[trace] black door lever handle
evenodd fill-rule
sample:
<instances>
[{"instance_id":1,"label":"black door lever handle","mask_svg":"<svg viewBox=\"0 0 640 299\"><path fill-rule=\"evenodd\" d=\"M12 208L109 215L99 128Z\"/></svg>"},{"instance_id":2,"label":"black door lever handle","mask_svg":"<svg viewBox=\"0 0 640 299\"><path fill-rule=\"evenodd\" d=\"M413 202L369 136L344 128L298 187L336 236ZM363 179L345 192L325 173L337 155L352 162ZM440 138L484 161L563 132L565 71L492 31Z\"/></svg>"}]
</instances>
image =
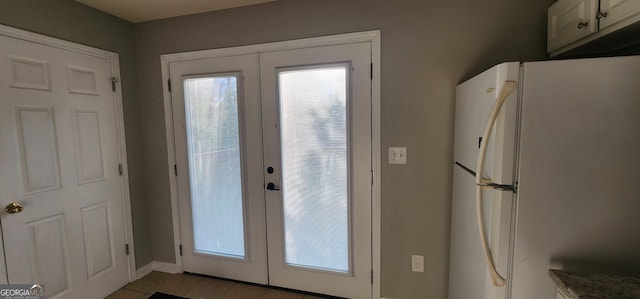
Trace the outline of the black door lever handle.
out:
<instances>
[{"instance_id":1,"label":"black door lever handle","mask_svg":"<svg viewBox=\"0 0 640 299\"><path fill-rule=\"evenodd\" d=\"M281 189L275 185L276 184L270 182L269 184L268 182L266 189L269 190L274 191L278 191Z\"/></svg>"}]
</instances>

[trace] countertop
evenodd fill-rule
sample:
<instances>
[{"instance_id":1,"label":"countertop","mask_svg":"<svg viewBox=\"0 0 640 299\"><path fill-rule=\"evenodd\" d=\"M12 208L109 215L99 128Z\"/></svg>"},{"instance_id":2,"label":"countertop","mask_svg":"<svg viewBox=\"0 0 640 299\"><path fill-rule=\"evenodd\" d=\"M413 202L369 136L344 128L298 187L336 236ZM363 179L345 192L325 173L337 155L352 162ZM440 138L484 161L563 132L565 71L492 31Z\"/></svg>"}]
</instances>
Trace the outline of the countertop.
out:
<instances>
[{"instance_id":1,"label":"countertop","mask_svg":"<svg viewBox=\"0 0 640 299\"><path fill-rule=\"evenodd\" d=\"M550 269L548 274L557 286L559 291L569 299L640 299L640 278L600 274L584 273Z\"/></svg>"}]
</instances>

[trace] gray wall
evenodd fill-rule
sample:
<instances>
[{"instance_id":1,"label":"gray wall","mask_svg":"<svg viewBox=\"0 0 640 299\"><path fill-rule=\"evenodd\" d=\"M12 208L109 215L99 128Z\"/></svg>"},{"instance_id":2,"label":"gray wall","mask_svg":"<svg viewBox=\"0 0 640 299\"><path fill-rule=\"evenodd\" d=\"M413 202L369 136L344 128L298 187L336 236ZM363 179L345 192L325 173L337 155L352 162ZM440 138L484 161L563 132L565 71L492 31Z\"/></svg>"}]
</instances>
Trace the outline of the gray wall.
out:
<instances>
[{"instance_id":1,"label":"gray wall","mask_svg":"<svg viewBox=\"0 0 640 299\"><path fill-rule=\"evenodd\" d=\"M124 109L130 189L136 257L136 263L138 267L144 266L152 260L148 213L146 195L145 169L142 150L141 132L139 122L140 107L138 101L136 67L135 60L133 24L101 12L71 0L22 0L16 1L6 0L0 2L0 23L6 25L78 43L119 53Z\"/></svg>"},{"instance_id":2,"label":"gray wall","mask_svg":"<svg viewBox=\"0 0 640 299\"><path fill-rule=\"evenodd\" d=\"M446 298L447 288L454 100L457 83L497 63L516 60L538 60L546 58L546 10L553 0L424 1L352 0L282 0L261 5L136 24L135 31L142 124L153 258L163 262L174 262L168 173L160 62L160 54L244 45L376 29L382 29L381 117L382 121L382 154L390 146L408 146L408 163L404 165L389 165L382 159L382 296L398 298ZM425 273L411 273L410 254L425 255Z\"/></svg>"},{"instance_id":3,"label":"gray wall","mask_svg":"<svg viewBox=\"0 0 640 299\"><path fill-rule=\"evenodd\" d=\"M343 0L286 0L254 6L132 25L70 0L21 0L17 1L0 1L0 23L120 53L127 140L137 266L142 266L153 260L174 263L174 259L168 179L164 116L159 56L168 53L243 45L376 29L382 29L382 154L390 146L408 146L409 165L382 165L382 296L399 298L445 298L447 285L454 89L457 83L496 63L513 60L536 60L545 58L546 9L552 0L427 1ZM410 254L425 255L425 273L410 273Z\"/></svg>"}]
</instances>

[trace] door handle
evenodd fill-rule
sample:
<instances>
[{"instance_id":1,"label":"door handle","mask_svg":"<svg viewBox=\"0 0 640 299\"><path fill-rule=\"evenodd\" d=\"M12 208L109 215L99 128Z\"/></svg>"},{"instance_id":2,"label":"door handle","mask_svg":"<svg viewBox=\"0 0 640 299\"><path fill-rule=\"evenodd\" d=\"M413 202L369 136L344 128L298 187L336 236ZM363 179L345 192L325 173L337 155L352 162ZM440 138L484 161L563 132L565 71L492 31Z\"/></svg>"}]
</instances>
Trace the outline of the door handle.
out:
<instances>
[{"instance_id":1,"label":"door handle","mask_svg":"<svg viewBox=\"0 0 640 299\"><path fill-rule=\"evenodd\" d=\"M271 183L268 183L266 189L272 191L278 191L280 190L279 186L277 186L273 183L269 182Z\"/></svg>"},{"instance_id":2,"label":"door handle","mask_svg":"<svg viewBox=\"0 0 640 299\"><path fill-rule=\"evenodd\" d=\"M22 212L23 208L23 207L20 203L16 202L14 202L9 204L8 204L5 209L7 213L12 214L18 213Z\"/></svg>"},{"instance_id":3,"label":"door handle","mask_svg":"<svg viewBox=\"0 0 640 299\"><path fill-rule=\"evenodd\" d=\"M491 133L499 113L503 104L509 95L517 89L517 81L506 80L503 85L497 99L490 116L482 138L483 141L480 147L476 172L476 213L479 233L485 257L486 262L490 272L494 286L505 286L506 280L497 271L488 242L485 230L484 215L484 208L483 187L503 187L503 185L496 184L483 178L485 160L488 145L490 142Z\"/></svg>"}]
</instances>

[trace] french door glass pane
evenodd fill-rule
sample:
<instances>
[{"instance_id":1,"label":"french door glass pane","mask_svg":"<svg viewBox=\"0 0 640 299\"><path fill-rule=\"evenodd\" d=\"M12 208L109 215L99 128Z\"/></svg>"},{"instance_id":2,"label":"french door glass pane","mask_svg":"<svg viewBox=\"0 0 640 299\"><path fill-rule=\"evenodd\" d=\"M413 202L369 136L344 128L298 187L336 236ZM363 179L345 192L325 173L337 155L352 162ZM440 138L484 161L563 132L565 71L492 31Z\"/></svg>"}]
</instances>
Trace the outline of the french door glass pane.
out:
<instances>
[{"instance_id":1,"label":"french door glass pane","mask_svg":"<svg viewBox=\"0 0 640 299\"><path fill-rule=\"evenodd\" d=\"M242 175L239 127L238 98L238 80L236 75L184 79L184 86L188 152L190 171L190 181L194 242L195 253L210 254L241 258L245 256L243 209Z\"/></svg>"},{"instance_id":2,"label":"french door glass pane","mask_svg":"<svg viewBox=\"0 0 640 299\"><path fill-rule=\"evenodd\" d=\"M350 259L349 240L349 201L347 91L347 66L332 66L301 69L281 70L278 74L281 135L282 185L284 211L285 255L286 263L290 265L345 273L349 272Z\"/></svg>"}]
</instances>

